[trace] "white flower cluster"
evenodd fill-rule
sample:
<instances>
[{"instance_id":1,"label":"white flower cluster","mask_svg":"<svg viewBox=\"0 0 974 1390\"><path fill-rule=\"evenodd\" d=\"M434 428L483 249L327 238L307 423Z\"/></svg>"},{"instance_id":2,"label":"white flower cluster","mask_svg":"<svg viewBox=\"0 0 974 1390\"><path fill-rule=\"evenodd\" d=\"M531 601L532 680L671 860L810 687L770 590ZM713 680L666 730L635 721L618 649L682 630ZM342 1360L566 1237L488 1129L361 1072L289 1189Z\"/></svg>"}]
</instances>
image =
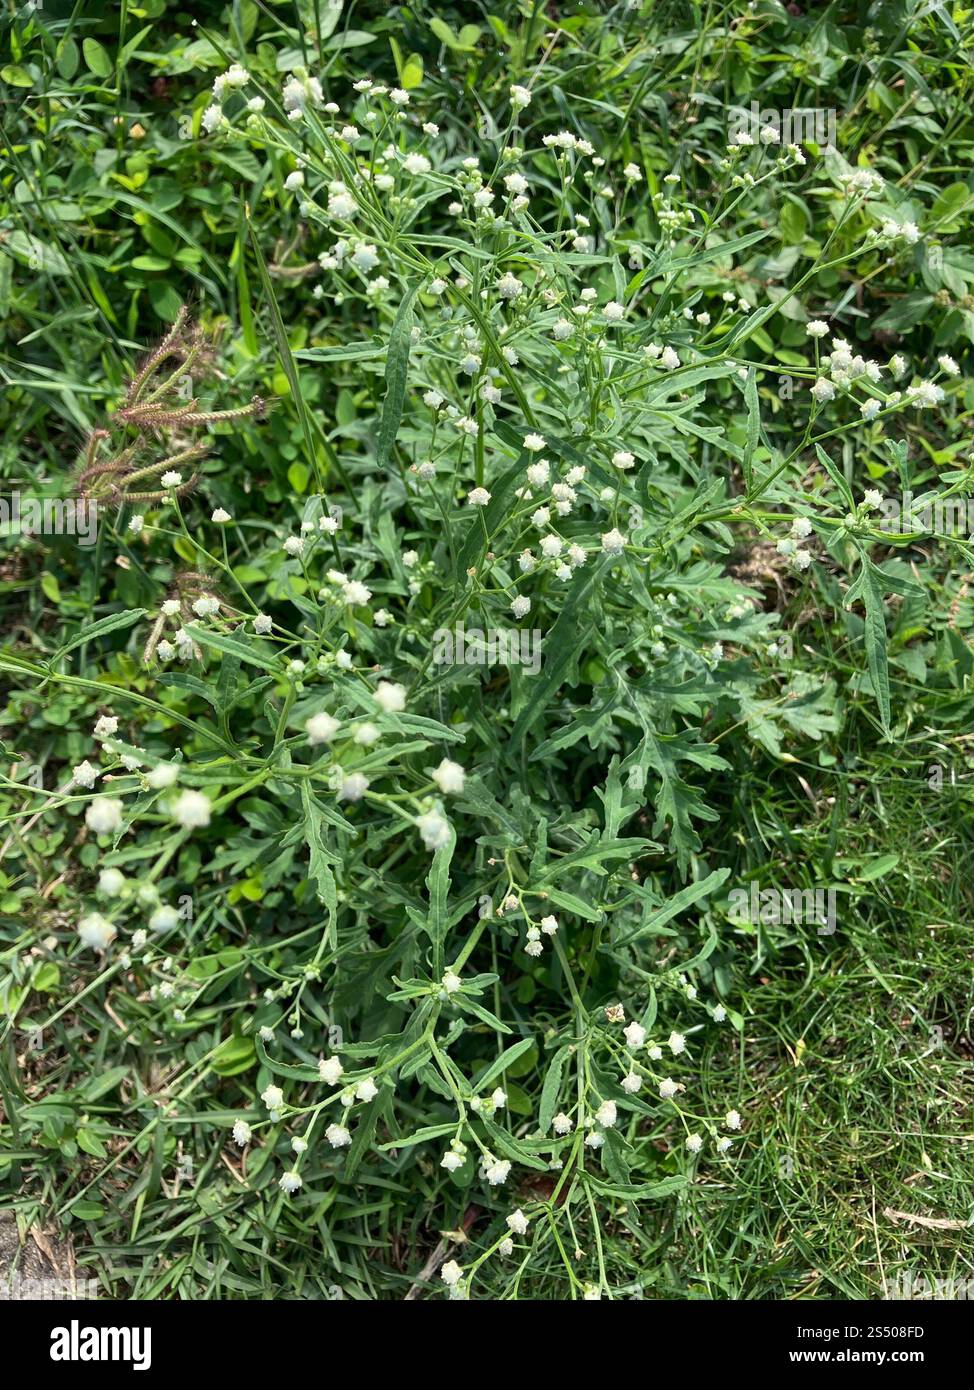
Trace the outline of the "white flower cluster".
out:
<instances>
[{"instance_id":1,"label":"white flower cluster","mask_svg":"<svg viewBox=\"0 0 974 1390\"><path fill-rule=\"evenodd\" d=\"M621 1050L610 1033L605 1035L613 1054L625 1058L625 1069L619 1081L622 1096L636 1096L647 1083L655 1088L661 1101L675 1102L687 1089L686 1084L664 1075L653 1064L662 1061L665 1049L673 1059L687 1055L687 1039L685 1034L673 1029L664 1043L652 1041L644 1025L636 1019L626 1023L625 1009L620 1003L606 1008L605 1014L608 1025L622 1025L623 1046ZM600 1098L592 1112L579 1111L576 1118L562 1110L553 1117L551 1125L555 1137L566 1138L579 1129L585 1132L584 1145L596 1151L604 1146L607 1132L617 1127L620 1121L619 1102L611 1098ZM725 1155L733 1145L730 1137L719 1133L721 1127L717 1122L705 1121L704 1126L714 1137L716 1152ZM690 1154L698 1154L704 1146L705 1136L696 1130L687 1132L685 1147ZM741 1116L737 1110L729 1110L723 1122L725 1129L736 1130L741 1128ZM709 1012L715 1022L723 1022L728 1015L722 1005L715 1005ZM696 1000L697 989L681 976L682 989L688 1000ZM686 1115L682 1104L677 1110L685 1124Z\"/></svg>"},{"instance_id":2,"label":"white flower cluster","mask_svg":"<svg viewBox=\"0 0 974 1390\"><path fill-rule=\"evenodd\" d=\"M119 936L116 919L133 907L147 913L147 930L159 936L181 927L184 918L177 908L161 901L154 882L130 880L118 867L108 864L99 869L97 892L101 898L112 900L114 918L97 911L83 914L76 928L82 945L104 955ZM120 719L114 715L101 715L94 726L93 737L101 746L101 755L109 764L104 768L86 759L73 768L69 786L91 792L99 779L112 780L126 773L135 774L137 790L147 793L161 793L174 785L180 774L180 764L159 760L146 768L143 749L135 750L117 738ZM88 800L84 813L85 826L92 835L104 841L119 836L125 829L126 804L121 797L99 793ZM211 801L204 793L185 788L164 807L175 824L189 831L209 824ZM138 951L146 943L148 931L140 927L133 932L130 947ZM116 763L122 771L112 771Z\"/></svg>"}]
</instances>

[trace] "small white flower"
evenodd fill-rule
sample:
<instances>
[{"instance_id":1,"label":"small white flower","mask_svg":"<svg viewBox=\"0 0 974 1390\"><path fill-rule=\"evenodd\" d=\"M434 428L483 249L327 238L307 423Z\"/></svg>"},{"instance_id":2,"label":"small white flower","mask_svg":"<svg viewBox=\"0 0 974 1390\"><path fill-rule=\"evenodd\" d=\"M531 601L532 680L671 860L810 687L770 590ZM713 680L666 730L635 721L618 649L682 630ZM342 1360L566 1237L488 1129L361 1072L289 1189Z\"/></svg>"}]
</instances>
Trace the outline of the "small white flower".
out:
<instances>
[{"instance_id":1,"label":"small white flower","mask_svg":"<svg viewBox=\"0 0 974 1390\"><path fill-rule=\"evenodd\" d=\"M489 503L491 496L490 492L486 489L482 487L476 487L467 494L467 501L470 506L481 507L485 506Z\"/></svg>"},{"instance_id":2,"label":"small white flower","mask_svg":"<svg viewBox=\"0 0 974 1390\"><path fill-rule=\"evenodd\" d=\"M452 995L461 989L462 983L461 977L451 970L447 970L442 977L441 982L442 988L448 995Z\"/></svg>"},{"instance_id":3,"label":"small white flower","mask_svg":"<svg viewBox=\"0 0 974 1390\"><path fill-rule=\"evenodd\" d=\"M632 1050L636 1050L644 1045L647 1036L645 1028L637 1022L633 1021L623 1030L626 1041L627 1047Z\"/></svg>"},{"instance_id":4,"label":"small white flower","mask_svg":"<svg viewBox=\"0 0 974 1390\"><path fill-rule=\"evenodd\" d=\"M605 1128L612 1128L617 1122L617 1107L615 1101L611 1100L606 1100L600 1106L595 1114L596 1121Z\"/></svg>"},{"instance_id":5,"label":"small white flower","mask_svg":"<svg viewBox=\"0 0 974 1390\"><path fill-rule=\"evenodd\" d=\"M695 1133L688 1136L685 1141L685 1146L690 1153L698 1153L701 1149L703 1145L703 1138L698 1134Z\"/></svg>"},{"instance_id":6,"label":"small white flower","mask_svg":"<svg viewBox=\"0 0 974 1390\"><path fill-rule=\"evenodd\" d=\"M370 1102L375 1098L378 1093L378 1088L371 1078L366 1078L357 1085L355 1095L358 1100L362 1102Z\"/></svg>"},{"instance_id":7,"label":"small white flower","mask_svg":"<svg viewBox=\"0 0 974 1390\"><path fill-rule=\"evenodd\" d=\"M625 311L624 306L615 301L609 301L604 307L603 314L606 319L611 322L617 322L622 320L625 315Z\"/></svg>"},{"instance_id":8,"label":"small white flower","mask_svg":"<svg viewBox=\"0 0 974 1390\"><path fill-rule=\"evenodd\" d=\"M287 191L296 191L303 187L305 180L303 172L299 170L289 173L284 182L284 186Z\"/></svg>"},{"instance_id":9,"label":"small white flower","mask_svg":"<svg viewBox=\"0 0 974 1390\"><path fill-rule=\"evenodd\" d=\"M264 614L257 614L253 621L255 633L259 635L266 635L272 630L273 622L269 616Z\"/></svg>"},{"instance_id":10,"label":"small white flower","mask_svg":"<svg viewBox=\"0 0 974 1390\"><path fill-rule=\"evenodd\" d=\"M224 508L216 508L211 515L211 519L214 523L223 524L230 522L232 518L230 514Z\"/></svg>"},{"instance_id":11,"label":"small white flower","mask_svg":"<svg viewBox=\"0 0 974 1390\"><path fill-rule=\"evenodd\" d=\"M626 543L626 538L616 527L608 532L601 535L601 544L604 552L611 555L617 555L621 554Z\"/></svg>"},{"instance_id":12,"label":"small white flower","mask_svg":"<svg viewBox=\"0 0 974 1390\"><path fill-rule=\"evenodd\" d=\"M342 587L343 598L350 607L357 607L367 605L372 596L372 591L359 581L352 580L345 583Z\"/></svg>"},{"instance_id":13,"label":"small white flower","mask_svg":"<svg viewBox=\"0 0 974 1390\"><path fill-rule=\"evenodd\" d=\"M670 1099L678 1093L680 1086L669 1077L659 1083L659 1094L662 1099Z\"/></svg>"},{"instance_id":14,"label":"small white flower","mask_svg":"<svg viewBox=\"0 0 974 1390\"><path fill-rule=\"evenodd\" d=\"M463 1277L463 1269L454 1259L445 1263L442 1267L440 1273L441 1280L450 1288L456 1287Z\"/></svg>"},{"instance_id":15,"label":"small white flower","mask_svg":"<svg viewBox=\"0 0 974 1390\"><path fill-rule=\"evenodd\" d=\"M628 1094L634 1094L639 1091L642 1085L642 1079L637 1073L630 1071L623 1079L621 1083L622 1089Z\"/></svg>"},{"instance_id":16,"label":"small white flower","mask_svg":"<svg viewBox=\"0 0 974 1390\"><path fill-rule=\"evenodd\" d=\"M438 812L434 810L420 815L415 822L424 844L427 849L433 851L445 847L450 841L451 828L449 822Z\"/></svg>"},{"instance_id":17,"label":"small white flower","mask_svg":"<svg viewBox=\"0 0 974 1390\"><path fill-rule=\"evenodd\" d=\"M552 1126L556 1134L562 1136L567 1135L573 1128L573 1123L569 1116L562 1112L553 1117Z\"/></svg>"},{"instance_id":18,"label":"small white flower","mask_svg":"<svg viewBox=\"0 0 974 1390\"><path fill-rule=\"evenodd\" d=\"M182 482L182 476L177 470L168 470L161 475L161 486L166 489L179 487Z\"/></svg>"},{"instance_id":19,"label":"small white flower","mask_svg":"<svg viewBox=\"0 0 974 1390\"><path fill-rule=\"evenodd\" d=\"M163 790L173 785L178 779L180 769L178 765L169 763L159 763L146 774L146 780L150 788L154 790Z\"/></svg>"},{"instance_id":20,"label":"small white flower","mask_svg":"<svg viewBox=\"0 0 974 1390\"><path fill-rule=\"evenodd\" d=\"M336 1149L347 1146L351 1143L351 1134L347 1127L342 1125L333 1123L327 1127L325 1132L326 1138L331 1147Z\"/></svg>"},{"instance_id":21,"label":"small white flower","mask_svg":"<svg viewBox=\"0 0 974 1390\"><path fill-rule=\"evenodd\" d=\"M312 714L304 726L304 731L307 735L308 743L314 748L319 744L328 744L339 730L341 724L324 710L317 714Z\"/></svg>"},{"instance_id":22,"label":"small white flower","mask_svg":"<svg viewBox=\"0 0 974 1390\"><path fill-rule=\"evenodd\" d=\"M341 787L338 794L339 800L354 802L362 800L370 784L369 779L360 773L351 773L343 776Z\"/></svg>"},{"instance_id":23,"label":"small white flower","mask_svg":"<svg viewBox=\"0 0 974 1390\"><path fill-rule=\"evenodd\" d=\"M261 1099L268 1110L278 1110L283 1106L284 1100L283 1090L275 1085L269 1085L261 1094Z\"/></svg>"},{"instance_id":24,"label":"small white flower","mask_svg":"<svg viewBox=\"0 0 974 1390\"><path fill-rule=\"evenodd\" d=\"M211 816L211 802L205 794L187 789L182 792L170 805L169 814L177 823L187 829L203 828L209 825Z\"/></svg>"},{"instance_id":25,"label":"small white flower","mask_svg":"<svg viewBox=\"0 0 974 1390\"><path fill-rule=\"evenodd\" d=\"M252 1136L252 1130L250 1124L240 1118L234 1122L232 1129L232 1136L234 1141L239 1147L243 1148L249 1143Z\"/></svg>"},{"instance_id":26,"label":"small white flower","mask_svg":"<svg viewBox=\"0 0 974 1390\"><path fill-rule=\"evenodd\" d=\"M511 611L516 619L521 619L530 611L531 605L531 600L527 596L519 595L512 600L511 607Z\"/></svg>"},{"instance_id":27,"label":"small white flower","mask_svg":"<svg viewBox=\"0 0 974 1390\"><path fill-rule=\"evenodd\" d=\"M319 1079L329 1085L337 1085L344 1071L340 1058L333 1056L326 1059L320 1059L318 1063L318 1071Z\"/></svg>"},{"instance_id":28,"label":"small white flower","mask_svg":"<svg viewBox=\"0 0 974 1390\"><path fill-rule=\"evenodd\" d=\"M516 110L523 110L530 104L532 97L530 90L520 85L511 85L509 93L512 107Z\"/></svg>"},{"instance_id":29,"label":"small white flower","mask_svg":"<svg viewBox=\"0 0 974 1390\"><path fill-rule=\"evenodd\" d=\"M283 1173L279 1181L279 1186L282 1192L288 1195L292 1194L301 1188L303 1181L299 1173L295 1170L291 1170Z\"/></svg>"},{"instance_id":30,"label":"small white flower","mask_svg":"<svg viewBox=\"0 0 974 1390\"><path fill-rule=\"evenodd\" d=\"M910 403L920 408L932 408L939 404L944 398L943 389L934 383L928 382L920 382L909 387L907 391L907 397Z\"/></svg>"},{"instance_id":31,"label":"small white flower","mask_svg":"<svg viewBox=\"0 0 974 1390\"><path fill-rule=\"evenodd\" d=\"M462 792L464 788L465 774L463 766L445 757L431 775L442 793L447 794L456 794Z\"/></svg>"},{"instance_id":32,"label":"small white flower","mask_svg":"<svg viewBox=\"0 0 974 1390\"><path fill-rule=\"evenodd\" d=\"M512 1165L509 1160L496 1160L484 1168L484 1175L489 1185L494 1186L502 1185L508 1178Z\"/></svg>"},{"instance_id":33,"label":"small white flower","mask_svg":"<svg viewBox=\"0 0 974 1390\"><path fill-rule=\"evenodd\" d=\"M727 1112L724 1122L727 1128L735 1131L741 1129L741 1115L737 1110L733 1109Z\"/></svg>"},{"instance_id":34,"label":"small white flower","mask_svg":"<svg viewBox=\"0 0 974 1390\"><path fill-rule=\"evenodd\" d=\"M177 909L168 905L160 905L150 916L148 923L149 931L160 933L175 929L180 924L180 915Z\"/></svg>"},{"instance_id":35,"label":"small white flower","mask_svg":"<svg viewBox=\"0 0 974 1390\"><path fill-rule=\"evenodd\" d=\"M516 300L523 291L523 283L508 270L497 283L497 292L502 299L510 301Z\"/></svg>"},{"instance_id":36,"label":"small white flower","mask_svg":"<svg viewBox=\"0 0 974 1390\"><path fill-rule=\"evenodd\" d=\"M338 220L348 220L352 218L357 210L357 202L342 188L341 190L330 193L327 207L328 215Z\"/></svg>"},{"instance_id":37,"label":"small white flower","mask_svg":"<svg viewBox=\"0 0 974 1390\"><path fill-rule=\"evenodd\" d=\"M94 727L93 736L97 739L102 739L109 738L115 735L118 729L119 722L117 717L113 716L101 716L97 721Z\"/></svg>"},{"instance_id":38,"label":"small white flower","mask_svg":"<svg viewBox=\"0 0 974 1390\"><path fill-rule=\"evenodd\" d=\"M908 245L914 245L920 240L921 234L916 222L908 221L899 225L892 221L887 221L881 226L883 234L892 238L902 240Z\"/></svg>"},{"instance_id":39,"label":"small white flower","mask_svg":"<svg viewBox=\"0 0 974 1390\"><path fill-rule=\"evenodd\" d=\"M88 914L79 921L77 931L82 944L103 955L117 935L117 930L113 924L101 914L96 912Z\"/></svg>"},{"instance_id":40,"label":"small white flower","mask_svg":"<svg viewBox=\"0 0 974 1390\"><path fill-rule=\"evenodd\" d=\"M98 796L91 801L86 809L85 820L88 828L98 835L112 833L121 827L123 815L123 804L121 800L103 796Z\"/></svg>"},{"instance_id":41,"label":"small white flower","mask_svg":"<svg viewBox=\"0 0 974 1390\"><path fill-rule=\"evenodd\" d=\"M125 886L125 876L118 868L110 867L100 871L98 885L98 891L110 897L118 896Z\"/></svg>"},{"instance_id":42,"label":"small white flower","mask_svg":"<svg viewBox=\"0 0 974 1390\"><path fill-rule=\"evenodd\" d=\"M805 331L807 336L813 338L822 338L828 335L829 331L829 327L827 322L822 320L812 320L807 323Z\"/></svg>"},{"instance_id":43,"label":"small white flower","mask_svg":"<svg viewBox=\"0 0 974 1390\"><path fill-rule=\"evenodd\" d=\"M631 452L619 450L612 455L612 461L613 465L621 470L627 470L633 467L635 460L634 456Z\"/></svg>"},{"instance_id":44,"label":"small white flower","mask_svg":"<svg viewBox=\"0 0 974 1390\"><path fill-rule=\"evenodd\" d=\"M431 168L430 160L422 154L414 152L407 155L403 161L403 168L408 174L416 176L421 176L429 173Z\"/></svg>"},{"instance_id":45,"label":"small white flower","mask_svg":"<svg viewBox=\"0 0 974 1390\"><path fill-rule=\"evenodd\" d=\"M406 692L402 685L388 682L380 681L373 695L374 701L384 713L390 714L405 710Z\"/></svg>"},{"instance_id":46,"label":"small white flower","mask_svg":"<svg viewBox=\"0 0 974 1390\"><path fill-rule=\"evenodd\" d=\"M676 1032L671 1032L667 1044L674 1055L678 1055L686 1050L686 1040L683 1034Z\"/></svg>"},{"instance_id":47,"label":"small white flower","mask_svg":"<svg viewBox=\"0 0 974 1390\"><path fill-rule=\"evenodd\" d=\"M72 780L75 785L89 790L94 787L99 771L86 760L72 768Z\"/></svg>"},{"instance_id":48,"label":"small white flower","mask_svg":"<svg viewBox=\"0 0 974 1390\"><path fill-rule=\"evenodd\" d=\"M444 1154L439 1165L448 1171L455 1171L462 1167L465 1161L465 1156L451 1149Z\"/></svg>"},{"instance_id":49,"label":"small white flower","mask_svg":"<svg viewBox=\"0 0 974 1390\"><path fill-rule=\"evenodd\" d=\"M367 273L376 268L379 263L379 258L376 245L359 241L350 259L353 265L362 272Z\"/></svg>"},{"instance_id":50,"label":"small white flower","mask_svg":"<svg viewBox=\"0 0 974 1390\"><path fill-rule=\"evenodd\" d=\"M546 441L544 437L536 433L529 433L524 440L524 448L531 452L541 452L546 446Z\"/></svg>"},{"instance_id":51,"label":"small white flower","mask_svg":"<svg viewBox=\"0 0 974 1390\"><path fill-rule=\"evenodd\" d=\"M519 1208L505 1218L506 1225L513 1233L520 1236L526 1234L529 1224L529 1220Z\"/></svg>"}]
</instances>

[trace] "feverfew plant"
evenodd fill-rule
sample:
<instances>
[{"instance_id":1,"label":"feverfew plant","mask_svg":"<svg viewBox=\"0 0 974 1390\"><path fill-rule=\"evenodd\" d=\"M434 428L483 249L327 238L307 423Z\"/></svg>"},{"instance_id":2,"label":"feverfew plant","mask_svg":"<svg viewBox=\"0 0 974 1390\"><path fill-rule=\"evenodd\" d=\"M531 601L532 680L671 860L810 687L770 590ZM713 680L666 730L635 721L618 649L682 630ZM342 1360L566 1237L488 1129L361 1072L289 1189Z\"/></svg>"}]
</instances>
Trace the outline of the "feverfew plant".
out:
<instances>
[{"instance_id":1,"label":"feverfew plant","mask_svg":"<svg viewBox=\"0 0 974 1390\"><path fill-rule=\"evenodd\" d=\"M664 1203L679 1211L702 1183L732 1192L749 1129L747 1080L713 1088L699 1060L708 1049L743 1055L748 1031L730 963L746 931L728 922L731 861L711 843L751 759L810 760L840 727L842 699L856 700L882 737L896 727L886 607L924 597L880 522L884 493L852 484L849 449L868 448L872 483L904 474L910 431L958 408L964 341L943 343L933 360L882 350L834 287L851 266L863 282L938 236L937 218L856 153L730 133L711 154L705 198L674 150L633 142L625 120L565 113L547 89L558 34L484 94L479 126L454 117L404 62L397 76L241 51L180 115L181 135L207 169L260 171L255 201L242 203L232 254L247 338L227 346L204 306L183 305L89 432L76 478L77 497L102 507L99 565L123 573L128 599L41 650L12 654L4 669L23 692L51 689L91 706L57 790L38 789L29 813L74 835L72 912L57 942L58 972L141 1046L160 1038L180 1063L130 1090L139 1130L123 1148L87 1141L100 1170L70 1200L83 1204L148 1154L155 1184L190 1149L201 1113L220 1135L200 1169L232 1175L234 1222L301 1231L340 1280L345 1248L369 1242L368 1215L408 1188L433 1253L408 1265L409 1280L452 1299L541 1287L593 1302L633 1276L607 1259L604 1232ZM766 591L805 597L817 583L854 626L846 691L779 659L780 615ZM764 242L795 206L813 210L822 232L786 266ZM796 331L779 353L767 328L781 314ZM936 484L966 490L968 460ZM79 647L102 669L74 674Z\"/></svg>"}]
</instances>

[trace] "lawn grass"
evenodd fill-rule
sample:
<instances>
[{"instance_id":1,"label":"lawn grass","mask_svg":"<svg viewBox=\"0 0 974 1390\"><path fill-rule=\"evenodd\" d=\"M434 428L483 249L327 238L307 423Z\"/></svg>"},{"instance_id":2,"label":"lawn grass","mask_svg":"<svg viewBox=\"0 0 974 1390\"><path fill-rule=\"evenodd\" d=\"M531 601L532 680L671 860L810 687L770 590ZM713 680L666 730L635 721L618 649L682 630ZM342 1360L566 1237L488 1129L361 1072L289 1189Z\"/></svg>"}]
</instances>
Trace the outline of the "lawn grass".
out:
<instances>
[{"instance_id":1,"label":"lawn grass","mask_svg":"<svg viewBox=\"0 0 974 1390\"><path fill-rule=\"evenodd\" d=\"M200 481L176 506L144 478L104 517L90 549L61 534L0 540L0 1210L72 1241L79 1271L116 1299L391 1300L441 1297L451 1259L472 1299L884 1300L913 1280L971 1280L974 860L971 546L966 535L889 536L862 498L868 489L966 498L972 487L971 25L961 10L825 5L805 14L761 5L496 6L493 19L467 6L204 6L194 29L181 12L8 19L0 235L2 492L69 493L88 432L110 426L122 448L133 427L118 414L138 364L186 306L202 330ZM287 122L281 84L304 64L352 113L362 73L412 94L406 119L383 134L412 145L428 116L437 197L469 197L459 159L473 151L498 184L510 142L534 151L530 218L499 228L407 189L398 203L357 185L361 231L391 283L376 290L329 257L328 180L366 156L314 115ZM461 621L499 628L528 582L516 559L543 529L514 490L543 447L559 477L583 465L582 504L556 522L588 555L569 582L540 567L529 610L546 644L540 676L437 664L435 635ZM825 347L805 327L819 316L869 359L908 354L910 378L942 383L934 408L909 411L885 396L879 420L809 396ZM777 110L830 106L839 150L757 169L753 187L723 168L731 116L754 101ZM335 769L306 760L309 716L375 717L378 678L408 686L407 722L385 724L368 798L335 802ZM109 773L135 813L131 835L99 838L70 769L98 752L90 729L108 711L121 718ZM836 927L734 920L728 895L750 886L836 890ZM327 1147L319 1057L384 1081L371 1113L357 1105L350 1148ZM687 1034L636 1102L619 1088L628 1059L604 1012L618 1002L653 1035ZM216 593L228 617L196 624L196 652L171 666L157 656L166 598ZM177 822L124 757L169 761L210 801L210 826ZM123 937L101 956L76 935L106 866L127 876ZM204 133L213 77L244 62L267 108ZM563 349L553 319L592 286L627 318ZM875 210L841 190L863 168L882 172L884 207L923 229L917 244L877 239ZM137 885L190 912L132 965ZM515 1165L502 1186L441 1164L452 1128ZM554 1100L587 1118L611 1094L620 1119L579 1127L561 1147L540 1119L554 1072ZM573 129L606 163L567 174L541 136ZM342 526L310 557L282 543L335 506ZM504 401L486 404L458 365L476 344ZM335 565L375 592L339 612L325 593ZM470 1110L484 1074L505 1091L503 1126ZM469 782L455 802L429 777L441 758L459 757ZM562 923L539 957L527 951L521 913ZM451 812L448 844L423 846L417 816ZM512 265L527 282L525 320L495 286ZM678 376L661 375L644 348L655 339L679 347ZM809 566L791 563L786 526L808 518ZM531 1233L497 1254L512 1208L529 1212ZM667 1066L687 1085L686 1103L655 1103ZM726 1157L712 1147L729 1109L744 1117ZM515 124L509 86L530 80L537 90ZM452 418L422 399L431 388L460 403ZM666 904L706 880L712 885L668 917ZM278 1179L300 1161L301 1190L287 1196ZM243 1154L229 1133L241 1118L255 1131ZM273 637L252 630L256 612L274 612ZM260 1095L285 1087L283 1121ZM439 985L456 965L461 1007ZM438 480L422 488L415 470L432 457ZM698 1157L684 1140L702 1126L709 1145ZM669 198L695 220L668 227ZM625 531L622 561L599 537ZM632 445L633 472L610 459Z\"/></svg>"}]
</instances>

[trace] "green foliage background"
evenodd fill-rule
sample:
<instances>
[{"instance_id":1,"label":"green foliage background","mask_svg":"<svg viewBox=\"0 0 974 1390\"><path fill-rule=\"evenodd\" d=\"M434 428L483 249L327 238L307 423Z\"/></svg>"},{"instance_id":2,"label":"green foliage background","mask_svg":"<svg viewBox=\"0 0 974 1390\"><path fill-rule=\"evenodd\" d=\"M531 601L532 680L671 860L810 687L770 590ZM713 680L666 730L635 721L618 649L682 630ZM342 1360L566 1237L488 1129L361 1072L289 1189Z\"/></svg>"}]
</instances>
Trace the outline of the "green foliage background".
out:
<instances>
[{"instance_id":1,"label":"green foliage background","mask_svg":"<svg viewBox=\"0 0 974 1390\"><path fill-rule=\"evenodd\" d=\"M116 1297L440 1297L442 1258L476 1266L470 1297L830 1298L878 1298L901 1273L970 1278L971 751L971 549L964 538L882 536L859 507L864 489L968 496L973 325L970 14L959 4L352 5L243 3L188 9L157 3L51 8L3 16L0 262L1 489L65 496L85 437L117 411L138 358L187 304L208 335L207 410L272 400L265 420L212 423L200 486L153 541L128 532L131 508L105 518L93 548L59 535L0 540L3 659L0 912L1 1205L73 1235L82 1264ZM259 139L228 105L235 133L201 134L213 77L241 61L272 104L291 70L303 65L348 112L359 76L406 88L436 136L438 170L476 153L488 168L502 147L511 84L537 80L521 143L569 128L608 162L617 196L560 184L553 154L532 172L534 233L519 240L472 232L431 199L376 221L389 293L332 295L316 261L334 239L286 188L294 131ZM586 356L551 344L552 309L535 299L539 336L501 383L514 404L483 418L473 468L422 491L409 468L439 448L422 391L451 388L458 350L428 275L470 274L469 313L507 262L637 306L624 347ZM457 620L508 627L521 533L513 523L526 429L541 429L553 459L617 490L608 521L574 514L564 529L590 552L571 584L539 579L531 615L545 637L543 674L429 666L434 631ZM365 715L375 673L408 687L407 714L387 725L373 776L380 797L425 798L440 757L458 757L469 781L448 807L456 837L433 857L387 803L336 810L325 776L311 777L300 729L317 709ZM206 831L181 833L131 773L116 785L138 796L138 832L100 847L65 779L92 752L91 725L112 709L122 744L181 762L218 809ZM944 351L962 363L939 408L870 424L846 409L813 423L809 317L881 361L901 350L926 378ZM733 1106L746 1118L732 1158L689 1160L674 1109L619 1092L620 1046L602 1011L617 1000L655 1036L686 1028L688 1111L716 1123ZM81 949L74 929L106 864L194 906L190 930L131 972ZM314 1141L295 1198L277 1187L297 1124L268 1125L259 1093L277 1083L307 1116L321 1101L315 1062L338 1044L347 1072L387 1067L397 1078L360 1118L349 1153ZM742 191L721 179L731 109L834 109L838 152ZM240 621L200 629L200 661L165 671L142 655L156 613L206 544L226 569L209 573L226 603L275 615L276 640L259 642ZM283 555L281 538L321 512L322 494L342 509L341 560L396 617L381 629L367 606L322 614L314 596L325 575ZM729 889L750 884L838 889L839 931L729 919ZM477 1131L516 1167L503 1190L439 1165L463 1101L503 1083L507 1107ZM550 1115L588 1089L625 1110L601 1151L551 1146ZM858 166L883 174L883 207L923 229L917 246L877 244L865 206L843 214L838 182ZM517 920L477 917L514 882L561 921L557 943L532 960ZM662 324L683 355L701 341L683 306L717 323L686 372L648 378L639 354ZM783 519L814 516L815 564L798 574L776 552ZM655 201L673 169L697 224L668 248ZM592 255L564 243L566 217L586 206L595 229ZM510 1260L494 1253L518 1204L533 1220ZM244 1165L228 1131L241 1114L263 1128ZM467 989L451 1003L436 995L440 974L459 959ZM610 524L631 535L623 565L597 552ZM354 675L315 662L343 645L357 653ZM620 482L608 459L630 444L640 463ZM493 493L483 516L461 500L475 482ZM158 994L169 953L179 1009ZM618 170L630 162L643 174L624 194ZM215 540L214 507L236 520ZM752 307L728 317L729 289Z\"/></svg>"}]
</instances>

